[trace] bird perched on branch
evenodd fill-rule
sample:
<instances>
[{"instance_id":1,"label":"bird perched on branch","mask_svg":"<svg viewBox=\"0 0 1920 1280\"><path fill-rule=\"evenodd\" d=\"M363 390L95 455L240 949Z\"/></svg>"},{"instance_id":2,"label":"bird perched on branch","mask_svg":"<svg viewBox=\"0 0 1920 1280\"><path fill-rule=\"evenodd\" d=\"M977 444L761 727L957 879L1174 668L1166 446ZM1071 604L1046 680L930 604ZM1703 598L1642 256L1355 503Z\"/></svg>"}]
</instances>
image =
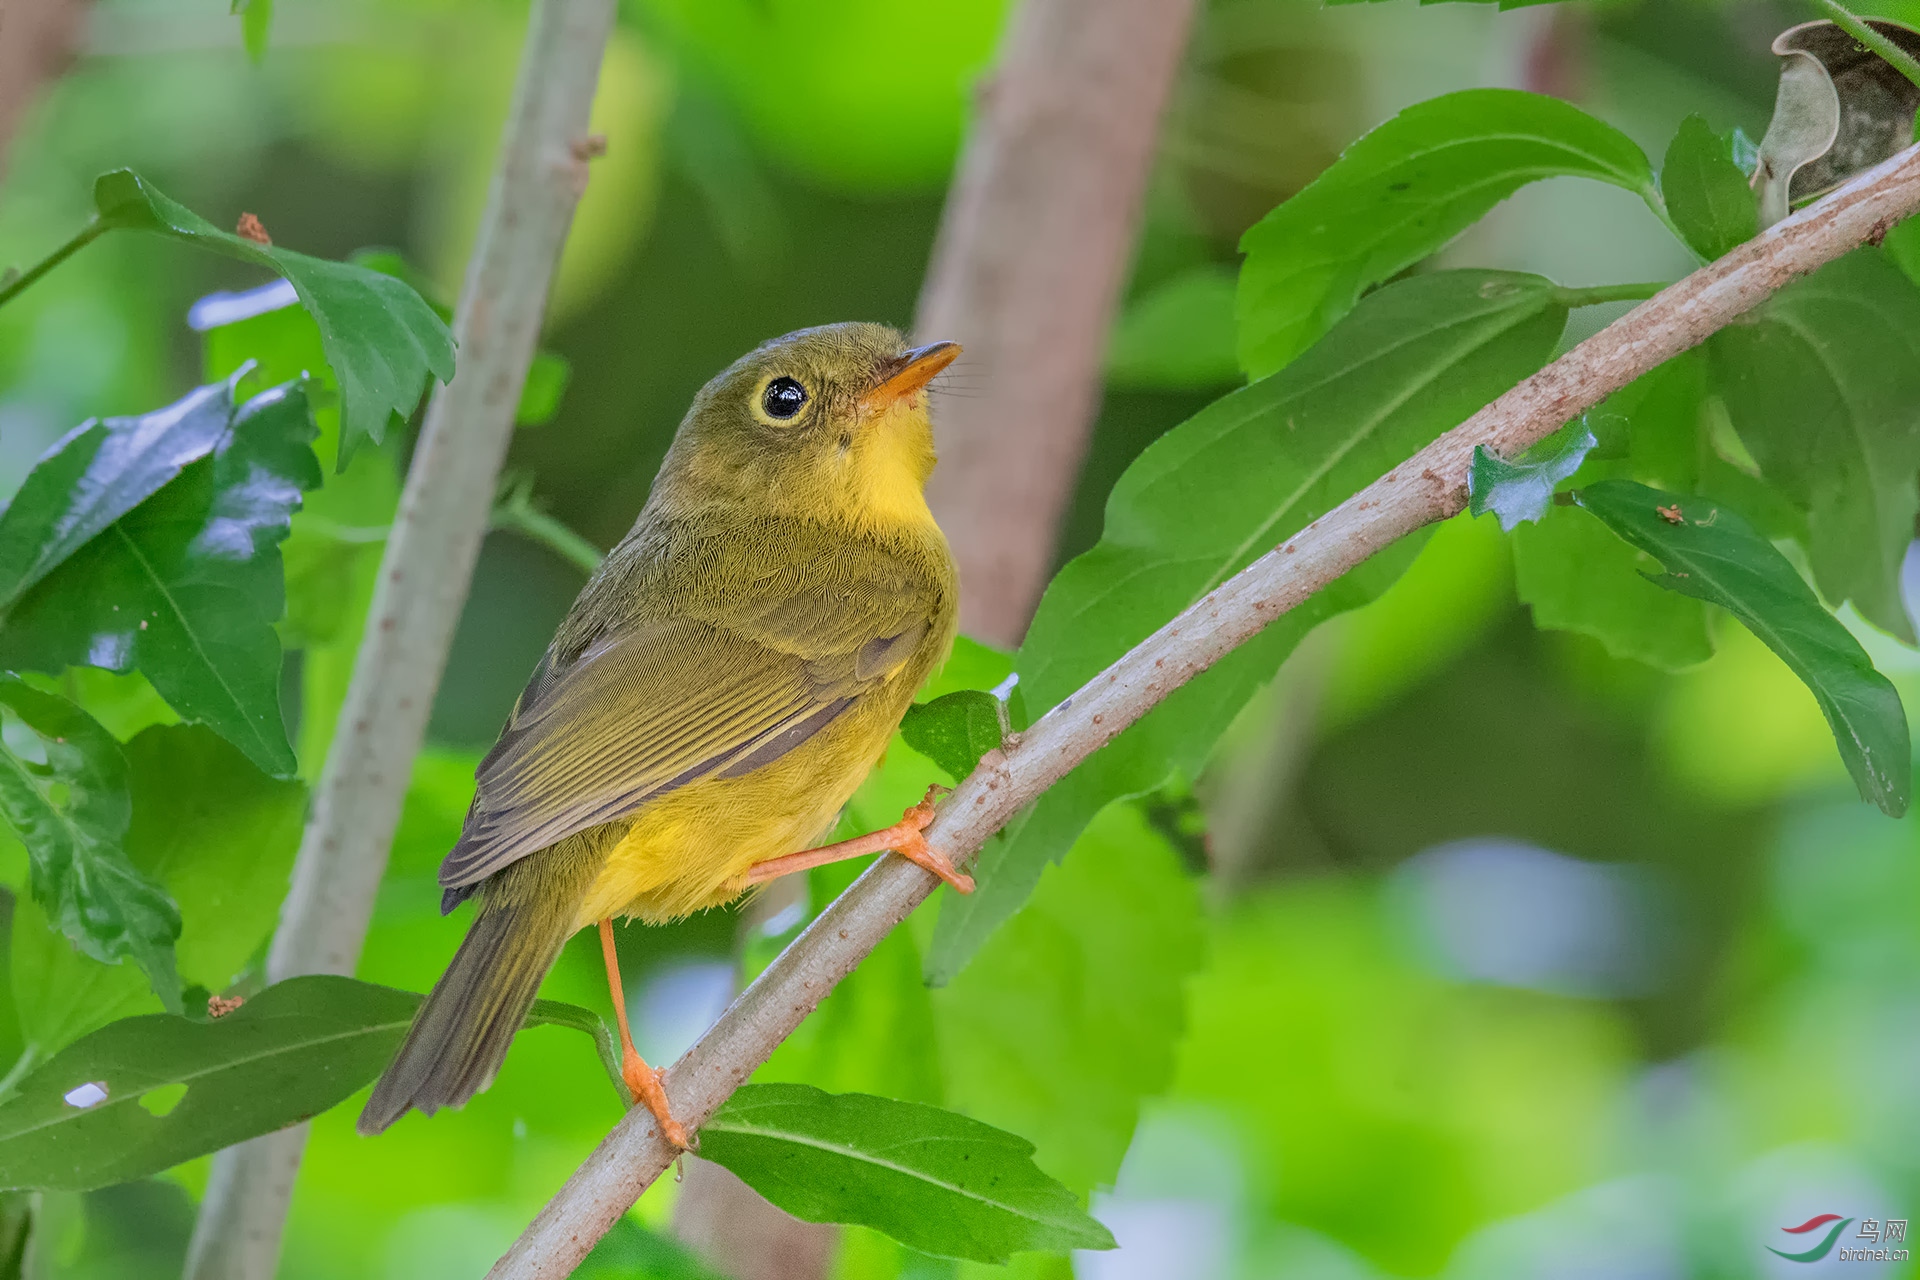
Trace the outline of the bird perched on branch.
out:
<instances>
[{"instance_id":1,"label":"bird perched on branch","mask_svg":"<svg viewBox=\"0 0 1920 1280\"><path fill-rule=\"evenodd\" d=\"M615 915L662 923L733 899L755 883L839 859L890 848L965 892L973 885L922 838L932 806L915 806L891 829L812 850L883 750L918 688L949 650L956 629L956 569L922 494L935 460L925 390L960 352L953 342L914 347L885 325L841 324L800 331L761 345L715 378L694 398L632 532L608 556L577 599L477 773L477 791L460 839L440 869L444 911L477 896L479 914L358 1119L362 1134L379 1133L407 1110L459 1106L490 1083L558 951L576 930L598 924L622 1040L624 1078L674 1144L689 1138L669 1111L659 1074L639 1057L628 1029L610 922Z\"/></svg>"}]
</instances>

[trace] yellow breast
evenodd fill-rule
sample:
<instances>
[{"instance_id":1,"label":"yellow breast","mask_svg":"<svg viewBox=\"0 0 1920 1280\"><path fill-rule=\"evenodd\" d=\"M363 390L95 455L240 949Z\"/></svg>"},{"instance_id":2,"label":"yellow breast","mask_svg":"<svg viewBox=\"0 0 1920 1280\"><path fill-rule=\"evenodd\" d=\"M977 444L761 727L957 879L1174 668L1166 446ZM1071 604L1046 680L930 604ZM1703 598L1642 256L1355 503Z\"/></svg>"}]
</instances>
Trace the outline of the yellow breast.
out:
<instances>
[{"instance_id":1,"label":"yellow breast","mask_svg":"<svg viewBox=\"0 0 1920 1280\"><path fill-rule=\"evenodd\" d=\"M870 695L810 740L765 766L736 778L710 778L684 786L646 804L632 816L625 832L612 847L580 906L574 928L583 928L609 916L628 916L659 924L729 901L744 891L746 871L756 863L817 845L829 832L839 812L882 753L913 692L902 674Z\"/></svg>"}]
</instances>

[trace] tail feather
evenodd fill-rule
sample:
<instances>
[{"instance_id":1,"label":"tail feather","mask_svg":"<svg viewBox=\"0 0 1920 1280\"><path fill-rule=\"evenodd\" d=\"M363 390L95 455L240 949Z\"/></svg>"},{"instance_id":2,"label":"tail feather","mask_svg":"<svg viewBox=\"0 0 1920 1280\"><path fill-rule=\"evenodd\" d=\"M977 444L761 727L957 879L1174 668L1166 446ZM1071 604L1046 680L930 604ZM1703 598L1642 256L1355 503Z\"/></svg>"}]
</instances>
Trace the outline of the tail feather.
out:
<instances>
[{"instance_id":1,"label":"tail feather","mask_svg":"<svg viewBox=\"0 0 1920 1280\"><path fill-rule=\"evenodd\" d=\"M375 1134L415 1107L428 1114L442 1107L458 1107L491 1083L545 976L572 932L572 903L581 887L560 881L578 881L580 874L537 878L538 867L520 863L493 881L459 951L413 1019L413 1027L361 1112L359 1132ZM576 857L552 862L581 862Z\"/></svg>"}]
</instances>

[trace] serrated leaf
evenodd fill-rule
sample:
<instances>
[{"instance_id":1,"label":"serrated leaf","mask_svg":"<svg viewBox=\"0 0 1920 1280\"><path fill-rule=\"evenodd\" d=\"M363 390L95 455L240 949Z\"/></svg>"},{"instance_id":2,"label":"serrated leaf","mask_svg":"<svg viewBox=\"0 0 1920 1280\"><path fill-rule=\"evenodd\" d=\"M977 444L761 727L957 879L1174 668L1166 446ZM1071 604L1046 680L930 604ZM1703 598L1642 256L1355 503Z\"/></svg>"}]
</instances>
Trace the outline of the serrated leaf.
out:
<instances>
[{"instance_id":1,"label":"serrated leaf","mask_svg":"<svg viewBox=\"0 0 1920 1280\"><path fill-rule=\"evenodd\" d=\"M375 1078L399 1047L422 996L331 975L311 975L278 983L218 1020L202 1020L161 1013L122 1019L81 1038L29 1073L0 1107L0 1188L85 1190L146 1176L226 1146L307 1119L336 1105ZM597 1025L598 1019L572 1007L541 1000L526 1024L581 1025L581 1016ZM155 1115L140 1102L156 1090L186 1091L164 1115Z\"/></svg>"},{"instance_id":2,"label":"serrated leaf","mask_svg":"<svg viewBox=\"0 0 1920 1280\"><path fill-rule=\"evenodd\" d=\"M1697 498L1670 494L1627 481L1612 480L1585 487L1579 501L1626 541L1658 559L1669 572L1654 579L1661 586L1728 609L1794 671L1812 692L1835 735L1840 753L1863 796L1894 817L1907 811L1911 785L1910 746L1905 712L1893 685L1877 671L1857 639L1827 611L1785 557L1733 510Z\"/></svg>"},{"instance_id":3,"label":"serrated leaf","mask_svg":"<svg viewBox=\"0 0 1920 1280\"><path fill-rule=\"evenodd\" d=\"M1706 660L1714 651L1706 605L1656 586L1643 571L1643 555L1578 507L1551 506L1542 521L1514 530L1513 549L1516 594L1529 606L1537 627L1577 632L1597 638L1611 654L1667 670L1680 670Z\"/></svg>"},{"instance_id":4,"label":"serrated leaf","mask_svg":"<svg viewBox=\"0 0 1920 1280\"><path fill-rule=\"evenodd\" d=\"M1511 462L1479 445L1475 447L1468 479L1470 513L1475 516L1494 513L1503 531L1511 531L1521 522L1537 522L1544 516L1556 486L1579 470L1597 440L1585 422L1574 422L1536 445Z\"/></svg>"},{"instance_id":5,"label":"serrated leaf","mask_svg":"<svg viewBox=\"0 0 1920 1280\"><path fill-rule=\"evenodd\" d=\"M202 387L167 408L139 416L86 420L48 448L0 515L0 616L59 563L178 475L187 464L207 455L229 430L234 406L232 379Z\"/></svg>"},{"instance_id":6,"label":"serrated leaf","mask_svg":"<svg viewBox=\"0 0 1920 1280\"><path fill-rule=\"evenodd\" d=\"M1706 260L1717 259L1759 232L1758 209L1746 175L1735 161L1735 139L1715 133L1700 114L1686 116L1666 152L1660 176L1661 192L1673 222L1692 249Z\"/></svg>"},{"instance_id":7,"label":"serrated leaf","mask_svg":"<svg viewBox=\"0 0 1920 1280\"><path fill-rule=\"evenodd\" d=\"M1836 605L1849 599L1869 622L1910 644L1916 639L1901 596L1900 572L1920 505L1920 292L1878 251L1866 248L1847 255L1777 293L1760 307L1714 336L1709 345L1715 383L1735 427L1768 482L1807 514L1809 560L1821 593Z\"/></svg>"},{"instance_id":8,"label":"serrated leaf","mask_svg":"<svg viewBox=\"0 0 1920 1280\"><path fill-rule=\"evenodd\" d=\"M94 198L100 220L111 227L152 231L265 267L287 279L318 327L327 358L339 382L343 412L339 464L343 468L362 439L382 440L390 414L411 415L425 391L429 374L449 383L454 374L454 349L450 331L417 292L397 278L362 266L320 259L224 231L166 196L132 170L115 170L96 180Z\"/></svg>"},{"instance_id":9,"label":"serrated leaf","mask_svg":"<svg viewBox=\"0 0 1920 1280\"><path fill-rule=\"evenodd\" d=\"M0 798L0 813L25 846L30 857L32 892L52 922L85 953L107 964L131 957L147 975L155 993L171 1006L178 1007L179 991L173 948L182 926L178 909L168 895L130 860L124 846L131 815L127 764L119 743L81 709L62 698L33 689L15 676L0 677Z\"/></svg>"},{"instance_id":10,"label":"serrated leaf","mask_svg":"<svg viewBox=\"0 0 1920 1280\"><path fill-rule=\"evenodd\" d=\"M20 598L0 624L0 665L56 672L74 664L124 672L137 667L183 718L212 726L270 775L287 776L296 768L279 705L280 647L272 626L285 607L279 549L303 490L320 484L320 472L309 444L314 431L302 388L296 384L264 392L234 412L228 432L215 448L66 558ZM39 467L60 464L52 454Z\"/></svg>"},{"instance_id":11,"label":"serrated leaf","mask_svg":"<svg viewBox=\"0 0 1920 1280\"><path fill-rule=\"evenodd\" d=\"M911 705L899 729L907 744L939 765L956 783L971 774L983 755L1001 745L1001 703L992 694L979 690L958 690L928 702Z\"/></svg>"},{"instance_id":12,"label":"serrated leaf","mask_svg":"<svg viewBox=\"0 0 1920 1280\"><path fill-rule=\"evenodd\" d=\"M1375 291L1303 358L1273 377L1230 394L1148 446L1121 478L1109 499L1102 542L1061 570L1047 589L1016 663L1027 705L1038 711L1055 705L1179 611L1539 367L1564 328L1566 309L1552 283L1535 276L1464 270L1417 276ZM927 976L938 985L953 976L988 935L1024 902L1048 862L1062 857L1089 820L1112 800L1153 790L1175 769L1195 774L1233 717L1303 635L1324 618L1366 602L1392 582L1419 544L1405 539L1288 613L1099 751L1022 813L981 853L974 895L943 894Z\"/></svg>"},{"instance_id":13,"label":"serrated leaf","mask_svg":"<svg viewBox=\"0 0 1920 1280\"><path fill-rule=\"evenodd\" d=\"M1034 1167L1030 1142L942 1108L860 1094L831 1095L805 1085L769 1084L743 1086L701 1130L701 1156L723 1165L780 1208L806 1221L855 1223L874 1228L915 1249L934 1255L1003 1263L1018 1251L1113 1248L1115 1243L1106 1228L1087 1215L1072 1192Z\"/></svg>"},{"instance_id":14,"label":"serrated leaf","mask_svg":"<svg viewBox=\"0 0 1920 1280\"><path fill-rule=\"evenodd\" d=\"M1252 379L1274 373L1309 347L1370 288L1437 251L1520 187L1548 177L1581 176L1623 187L1657 205L1654 179L1644 153L1625 135L1559 99L1514 90L1475 89L1434 98L1403 111L1356 142L1308 187L1277 207L1244 235L1237 303L1240 364Z\"/></svg>"}]
</instances>

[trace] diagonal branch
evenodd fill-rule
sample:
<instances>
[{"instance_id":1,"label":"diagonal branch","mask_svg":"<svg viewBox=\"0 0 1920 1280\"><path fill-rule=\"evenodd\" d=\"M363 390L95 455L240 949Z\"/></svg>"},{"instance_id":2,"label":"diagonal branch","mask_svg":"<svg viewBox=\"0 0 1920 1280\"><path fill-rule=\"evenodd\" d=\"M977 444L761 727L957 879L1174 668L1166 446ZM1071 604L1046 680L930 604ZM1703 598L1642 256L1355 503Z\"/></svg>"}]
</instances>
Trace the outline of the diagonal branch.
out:
<instances>
[{"instance_id":1,"label":"diagonal branch","mask_svg":"<svg viewBox=\"0 0 1920 1280\"><path fill-rule=\"evenodd\" d=\"M545 310L551 279L599 141L587 136L589 113L614 15L614 0L535 0L498 163L454 321L460 360L455 378L430 403L385 551L347 696L313 802L267 962L269 981L310 973L351 974L356 967L410 776L490 516L490 506ZM283 1226L307 1132L304 1124L229 1148L217 1155L189 1250L187 1280L266 1280L277 1270Z\"/></svg>"},{"instance_id":2,"label":"diagonal branch","mask_svg":"<svg viewBox=\"0 0 1920 1280\"><path fill-rule=\"evenodd\" d=\"M945 803L927 836L962 863L1016 812L1179 687L1280 616L1398 538L1463 509L1473 448L1483 443L1508 456L1536 442L1638 376L1701 342L1793 280L1871 239L1920 208L1920 145L1891 159L1656 296L1532 376L1190 607L1056 707L1005 749L991 753ZM667 1091L675 1113L693 1126L705 1121L797 1025L938 884L929 874L897 857L878 860L801 934L667 1074ZM489 1280L557 1280L565 1276L678 1154L658 1134L650 1113L637 1108L621 1120L491 1271Z\"/></svg>"}]
</instances>

